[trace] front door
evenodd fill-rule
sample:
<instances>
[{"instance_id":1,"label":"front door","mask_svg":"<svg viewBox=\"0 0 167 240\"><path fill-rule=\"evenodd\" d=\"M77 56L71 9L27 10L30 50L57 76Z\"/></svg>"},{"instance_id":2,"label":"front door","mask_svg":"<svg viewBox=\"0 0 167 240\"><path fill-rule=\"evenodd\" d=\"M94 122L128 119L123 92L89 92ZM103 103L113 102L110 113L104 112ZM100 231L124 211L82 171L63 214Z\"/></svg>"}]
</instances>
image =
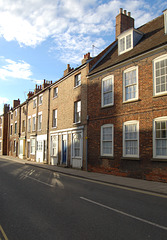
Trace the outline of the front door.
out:
<instances>
[{"instance_id":1,"label":"front door","mask_svg":"<svg viewBox=\"0 0 167 240\"><path fill-rule=\"evenodd\" d=\"M62 137L62 164L66 164L67 154L67 137L68 136L64 135Z\"/></svg>"}]
</instances>

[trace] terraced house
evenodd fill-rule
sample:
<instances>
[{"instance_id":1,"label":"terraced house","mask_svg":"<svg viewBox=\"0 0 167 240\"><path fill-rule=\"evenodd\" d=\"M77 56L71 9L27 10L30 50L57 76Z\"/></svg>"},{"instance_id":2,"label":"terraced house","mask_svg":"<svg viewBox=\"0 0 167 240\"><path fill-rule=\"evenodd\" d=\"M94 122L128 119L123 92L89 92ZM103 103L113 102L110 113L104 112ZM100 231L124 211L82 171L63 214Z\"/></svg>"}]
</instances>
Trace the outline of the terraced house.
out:
<instances>
[{"instance_id":1,"label":"terraced house","mask_svg":"<svg viewBox=\"0 0 167 240\"><path fill-rule=\"evenodd\" d=\"M7 136L8 130L8 114L10 106L8 104L4 104L3 113L4 114L0 115L0 155L7 155L7 150L8 138L7 140L8 134Z\"/></svg>"},{"instance_id":2,"label":"terraced house","mask_svg":"<svg viewBox=\"0 0 167 240\"><path fill-rule=\"evenodd\" d=\"M159 17L136 29L134 25L134 20L131 16L130 12L120 9L120 13L116 16L116 22L115 41L105 50L106 52L92 69L88 75L88 114L89 118L88 133L88 159L89 169L99 171L108 172L119 175L140 177L149 179L153 178L159 180L167 181L167 83L167 10Z\"/></svg>"}]
</instances>

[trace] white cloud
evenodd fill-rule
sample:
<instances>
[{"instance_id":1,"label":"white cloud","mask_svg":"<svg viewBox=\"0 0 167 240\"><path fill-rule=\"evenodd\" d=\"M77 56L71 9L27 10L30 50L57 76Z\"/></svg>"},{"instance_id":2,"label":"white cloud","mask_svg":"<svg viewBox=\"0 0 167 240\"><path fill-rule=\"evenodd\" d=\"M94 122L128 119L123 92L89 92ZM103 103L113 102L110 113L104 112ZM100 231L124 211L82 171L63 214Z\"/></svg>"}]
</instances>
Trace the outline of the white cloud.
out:
<instances>
[{"instance_id":1,"label":"white cloud","mask_svg":"<svg viewBox=\"0 0 167 240\"><path fill-rule=\"evenodd\" d=\"M54 38L54 47L50 45L50 49L62 49L61 59L64 61L69 57L68 61L76 59L76 55L80 49L80 54L85 54L91 47L93 42L100 43L100 47L103 48L111 42L105 42L104 39L105 34L111 35L111 41L115 40L115 18L119 11L120 6L121 7L130 11L135 18L136 26L137 27L152 19L157 13L158 7L164 8L164 4L159 0L153 4L157 7L152 7L152 0L150 3L146 0L133 0L129 1L117 0L108 0L104 1L100 0L61 0L57 1L53 0L0 0L0 36L4 37L7 41L15 40L22 46L28 46L35 47L50 37Z\"/></svg>"},{"instance_id":2,"label":"white cloud","mask_svg":"<svg viewBox=\"0 0 167 240\"><path fill-rule=\"evenodd\" d=\"M21 79L25 79L30 80L30 76L32 76L31 68L30 65L22 60L16 62L10 59L4 59L2 56L1 58L5 64L6 65L1 66L0 69L0 76L1 80L7 80L9 78Z\"/></svg>"}]
</instances>

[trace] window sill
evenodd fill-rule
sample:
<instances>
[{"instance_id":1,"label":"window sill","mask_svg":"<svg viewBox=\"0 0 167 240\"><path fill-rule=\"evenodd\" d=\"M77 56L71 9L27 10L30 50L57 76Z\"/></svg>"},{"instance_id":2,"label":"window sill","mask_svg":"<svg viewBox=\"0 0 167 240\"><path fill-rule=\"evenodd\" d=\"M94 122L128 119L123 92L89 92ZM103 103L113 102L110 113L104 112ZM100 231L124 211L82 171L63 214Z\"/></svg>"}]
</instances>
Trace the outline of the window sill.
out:
<instances>
[{"instance_id":1,"label":"window sill","mask_svg":"<svg viewBox=\"0 0 167 240\"><path fill-rule=\"evenodd\" d=\"M123 104L126 104L136 102L141 101L141 99L133 99L131 100L123 101Z\"/></svg>"},{"instance_id":2,"label":"window sill","mask_svg":"<svg viewBox=\"0 0 167 240\"><path fill-rule=\"evenodd\" d=\"M163 96L167 96L167 92L163 92L165 93L156 94L152 97L154 98L163 97Z\"/></svg>"},{"instance_id":3,"label":"window sill","mask_svg":"<svg viewBox=\"0 0 167 240\"><path fill-rule=\"evenodd\" d=\"M121 157L121 160L125 160L134 161L140 161L140 158L138 157Z\"/></svg>"},{"instance_id":4,"label":"window sill","mask_svg":"<svg viewBox=\"0 0 167 240\"><path fill-rule=\"evenodd\" d=\"M74 89L75 89L81 86L81 83L80 85L74 86L73 90Z\"/></svg>"},{"instance_id":5,"label":"window sill","mask_svg":"<svg viewBox=\"0 0 167 240\"><path fill-rule=\"evenodd\" d=\"M162 158L152 158L151 161L154 162L167 162L167 157L166 159Z\"/></svg>"},{"instance_id":6,"label":"window sill","mask_svg":"<svg viewBox=\"0 0 167 240\"><path fill-rule=\"evenodd\" d=\"M58 96L54 96L53 99L59 98L58 97Z\"/></svg>"},{"instance_id":7,"label":"window sill","mask_svg":"<svg viewBox=\"0 0 167 240\"><path fill-rule=\"evenodd\" d=\"M107 159L105 158L112 160L114 160L114 156L108 156L104 155L103 157L101 154L100 159Z\"/></svg>"},{"instance_id":8,"label":"window sill","mask_svg":"<svg viewBox=\"0 0 167 240\"><path fill-rule=\"evenodd\" d=\"M73 125L77 125L81 124L81 120L80 122L73 123Z\"/></svg>"},{"instance_id":9,"label":"window sill","mask_svg":"<svg viewBox=\"0 0 167 240\"><path fill-rule=\"evenodd\" d=\"M104 106L101 106L101 110L102 109L108 108L114 106L114 102L113 104L109 104Z\"/></svg>"}]
</instances>

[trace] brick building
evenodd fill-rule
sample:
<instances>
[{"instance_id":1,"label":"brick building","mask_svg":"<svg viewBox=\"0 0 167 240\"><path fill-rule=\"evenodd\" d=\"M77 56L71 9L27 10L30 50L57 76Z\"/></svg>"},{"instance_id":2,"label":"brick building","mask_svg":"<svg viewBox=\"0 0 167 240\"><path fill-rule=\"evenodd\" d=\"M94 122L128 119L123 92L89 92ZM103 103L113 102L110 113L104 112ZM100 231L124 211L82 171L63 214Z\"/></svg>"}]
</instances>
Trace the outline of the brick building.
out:
<instances>
[{"instance_id":1,"label":"brick building","mask_svg":"<svg viewBox=\"0 0 167 240\"><path fill-rule=\"evenodd\" d=\"M5 104L4 103L3 113L4 114L0 115L0 155L7 155L7 141L8 143L7 139L8 123L8 117L9 105Z\"/></svg>"},{"instance_id":2,"label":"brick building","mask_svg":"<svg viewBox=\"0 0 167 240\"><path fill-rule=\"evenodd\" d=\"M80 168L87 169L87 103L87 75L89 71L89 64L91 60L90 53L85 55L81 65L75 69L71 68L69 64L68 64L63 77L52 85L50 91L50 120L49 124L50 134L50 154L49 158L51 164L57 164L67 166L71 166L75 168Z\"/></svg>"},{"instance_id":3,"label":"brick building","mask_svg":"<svg viewBox=\"0 0 167 240\"><path fill-rule=\"evenodd\" d=\"M134 21L130 14L120 8L120 12L116 18L116 40L107 48L94 66L88 75L88 114L89 118L88 131L88 166L90 170L105 172L118 175L136 177L163 181L167 181L167 78L167 10L160 16L135 30Z\"/></svg>"},{"instance_id":4,"label":"brick building","mask_svg":"<svg viewBox=\"0 0 167 240\"><path fill-rule=\"evenodd\" d=\"M48 118L49 106L50 92L49 87L52 83L53 82L49 81L44 80L43 84L39 86L36 85L34 92L29 92L28 94L27 105L26 134L26 158L39 162L47 162L47 150L48 146L47 142L48 136Z\"/></svg>"},{"instance_id":5,"label":"brick building","mask_svg":"<svg viewBox=\"0 0 167 240\"><path fill-rule=\"evenodd\" d=\"M20 128L20 111L19 104L20 106L20 101L19 99L17 100L13 100L13 106L8 113L8 120L9 118L8 125L8 155L16 157L18 157L18 153L19 147L18 149L19 144Z\"/></svg>"}]
</instances>

